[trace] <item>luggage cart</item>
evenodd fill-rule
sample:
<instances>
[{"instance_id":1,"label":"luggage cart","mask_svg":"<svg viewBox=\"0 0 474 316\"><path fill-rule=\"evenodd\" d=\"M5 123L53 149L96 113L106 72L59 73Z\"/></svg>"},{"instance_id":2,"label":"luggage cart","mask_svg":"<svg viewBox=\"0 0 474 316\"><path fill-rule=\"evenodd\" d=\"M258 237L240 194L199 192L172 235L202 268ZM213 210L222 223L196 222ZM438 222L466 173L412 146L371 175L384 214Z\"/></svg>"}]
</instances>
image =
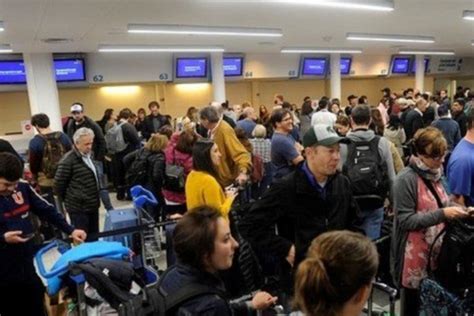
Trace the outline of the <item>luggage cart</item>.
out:
<instances>
[{"instance_id":1,"label":"luggage cart","mask_svg":"<svg viewBox=\"0 0 474 316\"><path fill-rule=\"evenodd\" d=\"M141 271L146 283L146 288L149 289L155 287L158 280L158 274L154 268L158 266L157 261L161 255L161 239L158 227L174 223L176 221L171 221L156 223L152 217L145 209L145 205L157 205L157 202L152 193L140 186L136 186L131 189L136 220L134 225L96 234L91 237L96 238L112 237L112 241L118 241L122 244L128 246L134 246L136 241L139 247L132 258L124 258L124 252L118 252L114 259L121 260L131 261L136 269ZM71 248L70 244L62 241L56 240L40 250L35 258L38 274L43 280L50 275L55 262ZM76 313L71 315L87 316L87 311L86 297L84 292L86 280L84 274L79 271L72 268L68 270L66 266L67 277L74 282L77 295L74 297L75 303L71 305ZM134 316L136 312L134 310L132 302L128 304L121 305L117 310L119 316ZM136 300L141 300L142 296L137 296ZM107 243L102 240L96 243ZM101 257L96 255L90 258L94 258ZM119 243L109 242L118 245ZM127 248L120 245L123 248Z\"/></svg>"}]
</instances>

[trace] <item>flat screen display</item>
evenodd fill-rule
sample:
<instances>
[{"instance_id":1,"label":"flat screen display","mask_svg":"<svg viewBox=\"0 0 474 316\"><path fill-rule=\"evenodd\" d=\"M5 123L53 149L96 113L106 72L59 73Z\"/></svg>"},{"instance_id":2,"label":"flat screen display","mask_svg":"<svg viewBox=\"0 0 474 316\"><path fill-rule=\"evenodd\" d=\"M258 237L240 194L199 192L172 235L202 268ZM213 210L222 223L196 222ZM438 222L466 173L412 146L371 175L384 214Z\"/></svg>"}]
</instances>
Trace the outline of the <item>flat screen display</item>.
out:
<instances>
[{"instance_id":1,"label":"flat screen display","mask_svg":"<svg viewBox=\"0 0 474 316\"><path fill-rule=\"evenodd\" d=\"M203 57L198 58L176 58L176 78L207 78L207 58Z\"/></svg>"},{"instance_id":2,"label":"flat screen display","mask_svg":"<svg viewBox=\"0 0 474 316\"><path fill-rule=\"evenodd\" d=\"M340 61L340 67L341 75L349 75L351 70L351 65L352 59L350 58L341 58Z\"/></svg>"},{"instance_id":3,"label":"flat screen display","mask_svg":"<svg viewBox=\"0 0 474 316\"><path fill-rule=\"evenodd\" d=\"M242 76L243 72L243 58L241 57L224 57L223 60L224 76L228 77L237 76Z\"/></svg>"},{"instance_id":4,"label":"flat screen display","mask_svg":"<svg viewBox=\"0 0 474 316\"><path fill-rule=\"evenodd\" d=\"M22 60L10 60L6 61L0 61L0 84L26 84L26 75L24 63Z\"/></svg>"},{"instance_id":5,"label":"flat screen display","mask_svg":"<svg viewBox=\"0 0 474 316\"><path fill-rule=\"evenodd\" d=\"M424 72L426 73L428 71L429 61L431 59L427 58L424 58ZM416 71L416 62L413 62L412 71L414 74Z\"/></svg>"},{"instance_id":6,"label":"flat screen display","mask_svg":"<svg viewBox=\"0 0 474 316\"><path fill-rule=\"evenodd\" d=\"M56 81L59 82L84 81L86 78L85 76L84 59L58 59L54 61L55 70L56 76Z\"/></svg>"},{"instance_id":7,"label":"flat screen display","mask_svg":"<svg viewBox=\"0 0 474 316\"><path fill-rule=\"evenodd\" d=\"M324 76L326 73L327 64L327 60L324 58L305 58L303 59L302 68L302 75L305 76Z\"/></svg>"},{"instance_id":8,"label":"flat screen display","mask_svg":"<svg viewBox=\"0 0 474 316\"><path fill-rule=\"evenodd\" d=\"M394 74L407 74L409 71L410 62L410 58L408 57L395 57L393 60L391 72Z\"/></svg>"}]
</instances>

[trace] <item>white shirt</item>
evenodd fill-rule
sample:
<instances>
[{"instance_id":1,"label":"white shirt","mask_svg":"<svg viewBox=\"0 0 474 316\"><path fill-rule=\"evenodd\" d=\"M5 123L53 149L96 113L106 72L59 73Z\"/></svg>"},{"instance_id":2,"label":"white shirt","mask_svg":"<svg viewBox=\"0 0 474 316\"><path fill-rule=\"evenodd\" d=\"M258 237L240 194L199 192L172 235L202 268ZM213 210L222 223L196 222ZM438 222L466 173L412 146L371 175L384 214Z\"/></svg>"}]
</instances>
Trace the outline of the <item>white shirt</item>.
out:
<instances>
[{"instance_id":1,"label":"white shirt","mask_svg":"<svg viewBox=\"0 0 474 316\"><path fill-rule=\"evenodd\" d=\"M317 124L324 124L332 126L335 124L337 117L335 113L330 112L326 109L323 109L313 114L311 118L311 125L313 126Z\"/></svg>"}]
</instances>

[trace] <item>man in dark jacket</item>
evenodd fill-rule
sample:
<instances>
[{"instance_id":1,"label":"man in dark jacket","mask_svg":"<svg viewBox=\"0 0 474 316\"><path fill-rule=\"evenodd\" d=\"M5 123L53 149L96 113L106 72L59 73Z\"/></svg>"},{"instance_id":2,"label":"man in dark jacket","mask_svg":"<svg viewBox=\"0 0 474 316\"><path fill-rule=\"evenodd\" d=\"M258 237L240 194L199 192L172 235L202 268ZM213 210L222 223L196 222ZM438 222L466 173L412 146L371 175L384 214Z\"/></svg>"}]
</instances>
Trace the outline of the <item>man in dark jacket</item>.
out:
<instances>
[{"instance_id":1,"label":"man in dark jacket","mask_svg":"<svg viewBox=\"0 0 474 316\"><path fill-rule=\"evenodd\" d=\"M140 147L140 139L137 131L134 125L130 124L128 120L132 114L131 110L127 108L120 110L118 118L118 123L122 130L124 140L127 147L123 150L114 154L112 160L113 167L114 173L114 184L117 190L117 199L121 200L125 199L126 195L127 188L125 179L126 169L123 160L126 155L136 150Z\"/></svg>"},{"instance_id":2,"label":"man in dark jacket","mask_svg":"<svg viewBox=\"0 0 474 316\"><path fill-rule=\"evenodd\" d=\"M413 138L417 130L424 127L423 114L426 110L428 104L426 100L422 98L420 98L416 101L415 108L409 111L403 124L406 136L407 141Z\"/></svg>"},{"instance_id":3,"label":"man in dark jacket","mask_svg":"<svg viewBox=\"0 0 474 316\"><path fill-rule=\"evenodd\" d=\"M99 229L99 205L100 207L99 192L100 188L96 163L93 159L92 152L94 133L91 129L83 127L77 130L73 136L74 145L73 149L67 153L59 163L54 180L54 190L59 199L61 207L64 201L65 209L68 213L74 226L78 227L84 230L89 234L98 233Z\"/></svg>"},{"instance_id":4,"label":"man in dark jacket","mask_svg":"<svg viewBox=\"0 0 474 316\"><path fill-rule=\"evenodd\" d=\"M151 135L158 132L162 126L167 125L171 125L167 117L160 114L159 111L160 106L158 102L154 101L149 103L148 107L151 113L150 115L146 116L144 123L143 133L143 137L147 140L149 139Z\"/></svg>"},{"instance_id":5,"label":"man in dark jacket","mask_svg":"<svg viewBox=\"0 0 474 316\"><path fill-rule=\"evenodd\" d=\"M304 135L303 140L307 160L299 165L298 168L274 184L251 208L243 220L241 228L242 234L247 237L258 253L264 252L280 259L285 259L295 267L304 259L307 250L312 240L325 231L347 229L351 228L356 217L357 207L352 195L349 179L337 172L337 167L340 160L339 144L343 139L338 136L331 126L319 124L314 126ZM276 236L274 227L276 222L283 217L289 218L288 225L292 225L294 236Z\"/></svg>"},{"instance_id":6,"label":"man in dark jacket","mask_svg":"<svg viewBox=\"0 0 474 316\"><path fill-rule=\"evenodd\" d=\"M467 130L467 117L465 111L464 112L465 103L464 99L458 99L452 104L451 108L452 116L454 120L458 123L460 129L461 137L465 137Z\"/></svg>"},{"instance_id":7,"label":"man in dark jacket","mask_svg":"<svg viewBox=\"0 0 474 316\"><path fill-rule=\"evenodd\" d=\"M92 150L94 154L94 158L96 161L99 175L99 179L102 188L100 193L100 197L106 209L109 210L113 209L107 188L107 183L104 172L104 162L107 149L105 138L101 127L92 119L84 115L84 106L80 103L75 102L71 107L72 120L68 121L67 132L68 136L72 139L74 134L79 128L86 127L90 129L94 132L94 140Z\"/></svg>"},{"instance_id":8,"label":"man in dark jacket","mask_svg":"<svg viewBox=\"0 0 474 316\"><path fill-rule=\"evenodd\" d=\"M36 273L33 263L33 256L37 250L32 239L35 232L30 217L32 212L44 220L56 226L66 234L70 234L75 241L83 241L86 237L86 233L69 225L64 218L53 206L35 192L27 182L19 180L23 173L23 166L17 157L8 153L0 153L0 281L0 291L1 295L0 306L0 315L4 316L19 315L45 315L43 307L44 288ZM20 297L22 302L18 303Z\"/></svg>"},{"instance_id":9,"label":"man in dark jacket","mask_svg":"<svg viewBox=\"0 0 474 316\"><path fill-rule=\"evenodd\" d=\"M93 120L85 115L84 114L84 106L80 103L75 102L71 107L71 112L73 119L68 122L67 130L67 134L73 141L73 136L76 131L80 128L84 127L88 128L92 130L94 134L94 141L93 145L92 150L97 161L103 161L106 153L106 142L102 130L98 124Z\"/></svg>"}]
</instances>

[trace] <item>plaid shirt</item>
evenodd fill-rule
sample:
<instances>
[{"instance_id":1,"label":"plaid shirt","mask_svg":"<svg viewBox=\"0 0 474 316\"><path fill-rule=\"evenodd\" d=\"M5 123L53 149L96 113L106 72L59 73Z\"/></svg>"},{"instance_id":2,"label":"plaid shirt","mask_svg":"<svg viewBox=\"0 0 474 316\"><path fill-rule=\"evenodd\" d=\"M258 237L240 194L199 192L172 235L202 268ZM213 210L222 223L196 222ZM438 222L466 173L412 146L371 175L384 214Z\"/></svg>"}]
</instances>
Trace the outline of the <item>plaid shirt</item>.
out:
<instances>
[{"instance_id":1,"label":"plaid shirt","mask_svg":"<svg viewBox=\"0 0 474 316\"><path fill-rule=\"evenodd\" d=\"M253 150L253 154L256 155L260 156L263 160L264 164L265 163L271 162L271 142L269 139L257 138L253 138L248 140L252 143Z\"/></svg>"}]
</instances>

